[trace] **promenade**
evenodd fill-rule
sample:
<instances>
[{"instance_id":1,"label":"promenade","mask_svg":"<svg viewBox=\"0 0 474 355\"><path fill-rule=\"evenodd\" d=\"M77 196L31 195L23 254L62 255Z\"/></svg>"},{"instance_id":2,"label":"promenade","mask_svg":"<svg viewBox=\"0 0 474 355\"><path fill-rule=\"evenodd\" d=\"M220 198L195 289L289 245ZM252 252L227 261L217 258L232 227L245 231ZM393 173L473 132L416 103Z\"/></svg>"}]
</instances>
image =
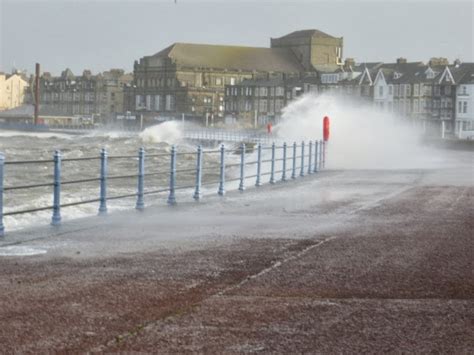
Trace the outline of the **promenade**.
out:
<instances>
[{"instance_id":1,"label":"promenade","mask_svg":"<svg viewBox=\"0 0 474 355\"><path fill-rule=\"evenodd\" d=\"M216 195L195 203L149 207L142 212L128 211L68 222L57 228L47 226L32 230L9 233L0 243L0 347L4 353L91 352L138 351L160 353L420 353L428 352L465 354L474 352L474 178L472 152L440 151L450 163L438 169L382 170L328 170L290 182L231 192L222 198Z\"/></svg>"}]
</instances>

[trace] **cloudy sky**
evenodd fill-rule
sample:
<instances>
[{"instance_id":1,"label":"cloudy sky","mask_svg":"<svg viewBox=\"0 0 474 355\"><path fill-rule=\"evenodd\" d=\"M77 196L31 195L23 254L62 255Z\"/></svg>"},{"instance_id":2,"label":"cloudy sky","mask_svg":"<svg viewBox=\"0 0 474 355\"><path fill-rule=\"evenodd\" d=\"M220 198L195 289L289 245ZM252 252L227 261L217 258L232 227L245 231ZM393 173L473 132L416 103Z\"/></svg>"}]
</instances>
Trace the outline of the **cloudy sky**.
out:
<instances>
[{"instance_id":1,"label":"cloudy sky","mask_svg":"<svg viewBox=\"0 0 474 355\"><path fill-rule=\"evenodd\" d=\"M474 39L474 1L435 1L421 0L415 1L399 0L395 2L387 1L337 0L327 1L293 0L289 1L279 0L216 0L212 1L190 0L160 0L29 0L0 0L0 71L9 71L14 67L32 72L35 62L41 62L43 70L58 74L67 67L78 73L87 68L97 72L112 68L123 68L131 72L134 60L146 55L151 55L174 42L185 42L258 46L269 46L269 37L278 37L295 30L315 28L336 36L344 36L344 57L353 57L358 61L393 61L401 55L411 61L419 60L426 61L431 57L445 56L451 61L456 58L466 61L474 61L473 45Z\"/></svg>"}]
</instances>

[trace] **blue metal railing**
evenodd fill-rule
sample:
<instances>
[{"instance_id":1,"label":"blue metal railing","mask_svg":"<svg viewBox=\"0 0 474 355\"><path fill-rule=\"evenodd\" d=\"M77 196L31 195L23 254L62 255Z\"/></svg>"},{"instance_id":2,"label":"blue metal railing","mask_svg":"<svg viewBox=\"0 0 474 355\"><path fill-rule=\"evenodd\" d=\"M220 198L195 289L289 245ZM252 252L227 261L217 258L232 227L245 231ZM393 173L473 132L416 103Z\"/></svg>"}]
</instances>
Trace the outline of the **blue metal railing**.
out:
<instances>
[{"instance_id":1,"label":"blue metal railing","mask_svg":"<svg viewBox=\"0 0 474 355\"><path fill-rule=\"evenodd\" d=\"M263 143L268 144L276 139L275 137L262 130L251 129L243 130L241 129L237 130L214 128L201 128L197 129L193 128L194 129L185 129L183 132L183 138L188 139L227 142Z\"/></svg>"},{"instance_id":2,"label":"blue metal railing","mask_svg":"<svg viewBox=\"0 0 474 355\"><path fill-rule=\"evenodd\" d=\"M61 208L99 202L98 215L107 215L109 201L134 197L136 198L135 208L142 211L145 207L145 196L152 194L168 194L167 201L168 205L176 205L176 190L192 190L192 197L198 202L202 197L202 186L217 184L217 194L223 196L226 192L226 182L239 181L238 190L243 193L246 188L246 181L255 178L255 187L262 186L264 176L270 175L268 182L274 185L277 181L277 174L281 174L279 181L287 181L287 173L291 172L291 178L296 179L297 175L296 170L300 170L299 176L303 177L306 171L310 174L318 172L325 167L326 151L324 141L309 142L307 155L305 151L305 141L298 146L294 141L292 155L287 154L287 146L286 142L278 146L274 143L269 146L263 146L261 142L257 144L255 161L247 161L248 152L244 143L234 152L239 153L240 163L226 164L226 148L223 143L218 150L204 151L200 145L195 152L181 152L173 145L170 153L162 153L146 155L143 147L138 150L138 168L137 174L118 175L109 176L108 171L108 165L109 159L137 159L135 155L109 156L106 150L102 149L98 157L71 158L63 159L60 150L55 152L52 160L8 161L0 152L0 238L5 234L4 217L50 210L52 214L51 224L58 227L62 221ZM53 162L54 172L52 182L24 185L4 186L4 165L16 166L21 165L49 164ZM53 187L53 204L49 206L38 207L4 212L4 194L14 190L20 190L31 189L41 187ZM89 162L98 160L100 177L62 181L62 163L67 162ZM100 195L96 198L65 203L61 203L61 187L65 185L86 183L98 182ZM108 196L107 191L109 181L119 179L130 179L137 178L136 192L113 196ZM145 157L150 158L162 158L168 156L170 160L169 170L146 173ZM150 190L145 190L145 176L169 175L169 187ZM184 155L196 155L196 167L177 169L177 157ZM179 173L194 173L194 184L177 186L176 182ZM213 154L219 153L219 163L203 168L203 163L206 153ZM203 181L203 172L218 170L219 180ZM239 167L240 173L238 177L226 180L226 168ZM264 159L262 153L267 150L271 150L271 159ZM249 175L245 173L250 169L255 169L255 175ZM269 162L269 171L263 172L263 166ZM281 158L277 158L277 152L282 149ZM292 162L291 168L287 168L288 159ZM301 148L301 154L297 155L297 148ZM301 163L296 166L298 157ZM314 154L311 152L314 144Z\"/></svg>"}]
</instances>

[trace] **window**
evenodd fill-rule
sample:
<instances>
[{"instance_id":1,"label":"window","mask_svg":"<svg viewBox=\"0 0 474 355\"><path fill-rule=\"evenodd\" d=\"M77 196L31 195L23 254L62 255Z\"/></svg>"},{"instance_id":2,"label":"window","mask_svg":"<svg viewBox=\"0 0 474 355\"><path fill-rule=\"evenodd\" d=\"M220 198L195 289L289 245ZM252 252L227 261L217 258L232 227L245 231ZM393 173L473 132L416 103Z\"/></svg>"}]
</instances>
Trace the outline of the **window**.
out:
<instances>
[{"instance_id":1,"label":"window","mask_svg":"<svg viewBox=\"0 0 474 355\"><path fill-rule=\"evenodd\" d=\"M235 85L235 79L236 78L232 77L230 79L230 85Z\"/></svg>"},{"instance_id":2,"label":"window","mask_svg":"<svg viewBox=\"0 0 474 355\"><path fill-rule=\"evenodd\" d=\"M155 95L154 100L154 107L155 111L160 111L161 109L160 95Z\"/></svg>"},{"instance_id":3,"label":"window","mask_svg":"<svg viewBox=\"0 0 474 355\"><path fill-rule=\"evenodd\" d=\"M141 95L136 95L135 105L137 110L142 108L144 106L143 103L143 96ZM86 93L86 98L88 95L88 93Z\"/></svg>"},{"instance_id":4,"label":"window","mask_svg":"<svg viewBox=\"0 0 474 355\"><path fill-rule=\"evenodd\" d=\"M420 112L419 111L419 102L416 98L414 101L413 111L416 113Z\"/></svg>"},{"instance_id":5,"label":"window","mask_svg":"<svg viewBox=\"0 0 474 355\"><path fill-rule=\"evenodd\" d=\"M443 91L445 91L445 95L450 95L451 93L451 86L447 85L449 86L445 86L445 90Z\"/></svg>"},{"instance_id":6,"label":"window","mask_svg":"<svg viewBox=\"0 0 474 355\"><path fill-rule=\"evenodd\" d=\"M245 111L247 111L247 112L252 110L251 100L250 102L250 100L246 100L245 103Z\"/></svg>"},{"instance_id":7,"label":"window","mask_svg":"<svg viewBox=\"0 0 474 355\"><path fill-rule=\"evenodd\" d=\"M222 85L222 78L216 78L215 80L215 84L219 86Z\"/></svg>"},{"instance_id":8,"label":"window","mask_svg":"<svg viewBox=\"0 0 474 355\"><path fill-rule=\"evenodd\" d=\"M277 99L275 102L275 110L278 112L280 112L283 107L283 100Z\"/></svg>"},{"instance_id":9,"label":"window","mask_svg":"<svg viewBox=\"0 0 474 355\"><path fill-rule=\"evenodd\" d=\"M432 94L432 87L429 85L425 85L424 88L424 95L427 96L431 96Z\"/></svg>"},{"instance_id":10,"label":"window","mask_svg":"<svg viewBox=\"0 0 474 355\"><path fill-rule=\"evenodd\" d=\"M393 85L389 85L388 88L388 93L389 95L393 95Z\"/></svg>"},{"instance_id":11,"label":"window","mask_svg":"<svg viewBox=\"0 0 474 355\"><path fill-rule=\"evenodd\" d=\"M435 87L434 85L434 94L435 96L439 96L440 94L440 88L437 84Z\"/></svg>"},{"instance_id":12,"label":"window","mask_svg":"<svg viewBox=\"0 0 474 355\"><path fill-rule=\"evenodd\" d=\"M174 97L171 95L166 95L165 110L168 111L172 111L174 108Z\"/></svg>"},{"instance_id":13,"label":"window","mask_svg":"<svg viewBox=\"0 0 474 355\"><path fill-rule=\"evenodd\" d=\"M395 96L399 96L399 85L395 85Z\"/></svg>"},{"instance_id":14,"label":"window","mask_svg":"<svg viewBox=\"0 0 474 355\"><path fill-rule=\"evenodd\" d=\"M462 93L463 95L467 95L467 87L466 86L462 86Z\"/></svg>"},{"instance_id":15,"label":"window","mask_svg":"<svg viewBox=\"0 0 474 355\"><path fill-rule=\"evenodd\" d=\"M467 113L467 106L468 102L466 101L464 101L463 104L463 113Z\"/></svg>"},{"instance_id":16,"label":"window","mask_svg":"<svg viewBox=\"0 0 474 355\"><path fill-rule=\"evenodd\" d=\"M458 104L458 113L462 113L462 101L459 101Z\"/></svg>"},{"instance_id":17,"label":"window","mask_svg":"<svg viewBox=\"0 0 474 355\"><path fill-rule=\"evenodd\" d=\"M411 86L412 85L408 84L406 85L405 86L405 92L407 97L411 96Z\"/></svg>"},{"instance_id":18,"label":"window","mask_svg":"<svg viewBox=\"0 0 474 355\"><path fill-rule=\"evenodd\" d=\"M146 95L146 108L147 110L151 110L151 95Z\"/></svg>"},{"instance_id":19,"label":"window","mask_svg":"<svg viewBox=\"0 0 474 355\"><path fill-rule=\"evenodd\" d=\"M384 90L383 86L379 86L379 96L382 97L383 95L383 90L384 92L383 88Z\"/></svg>"},{"instance_id":20,"label":"window","mask_svg":"<svg viewBox=\"0 0 474 355\"><path fill-rule=\"evenodd\" d=\"M419 90L419 84L414 84L414 96L418 96L420 91Z\"/></svg>"}]
</instances>

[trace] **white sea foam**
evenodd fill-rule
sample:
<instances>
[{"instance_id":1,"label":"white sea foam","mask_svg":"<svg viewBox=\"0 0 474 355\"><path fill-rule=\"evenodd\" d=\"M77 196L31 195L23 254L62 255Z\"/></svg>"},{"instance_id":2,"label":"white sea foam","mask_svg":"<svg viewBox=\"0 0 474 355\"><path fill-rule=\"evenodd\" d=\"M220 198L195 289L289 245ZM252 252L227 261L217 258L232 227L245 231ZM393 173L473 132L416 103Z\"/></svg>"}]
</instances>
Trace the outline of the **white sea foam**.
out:
<instances>
[{"instance_id":1,"label":"white sea foam","mask_svg":"<svg viewBox=\"0 0 474 355\"><path fill-rule=\"evenodd\" d=\"M22 136L38 138L55 138L70 139L74 137L74 135L70 135L62 133L48 132L32 132L24 131L4 130L0 130L0 137L15 137Z\"/></svg>"},{"instance_id":2,"label":"white sea foam","mask_svg":"<svg viewBox=\"0 0 474 355\"><path fill-rule=\"evenodd\" d=\"M146 143L160 143L175 144L179 142L183 137L182 124L176 121L169 121L145 129L139 136Z\"/></svg>"},{"instance_id":3,"label":"white sea foam","mask_svg":"<svg viewBox=\"0 0 474 355\"><path fill-rule=\"evenodd\" d=\"M37 248L25 246L8 246L4 247L0 247L0 256L30 256L35 255L44 254L48 251L45 249Z\"/></svg>"}]
</instances>

